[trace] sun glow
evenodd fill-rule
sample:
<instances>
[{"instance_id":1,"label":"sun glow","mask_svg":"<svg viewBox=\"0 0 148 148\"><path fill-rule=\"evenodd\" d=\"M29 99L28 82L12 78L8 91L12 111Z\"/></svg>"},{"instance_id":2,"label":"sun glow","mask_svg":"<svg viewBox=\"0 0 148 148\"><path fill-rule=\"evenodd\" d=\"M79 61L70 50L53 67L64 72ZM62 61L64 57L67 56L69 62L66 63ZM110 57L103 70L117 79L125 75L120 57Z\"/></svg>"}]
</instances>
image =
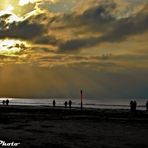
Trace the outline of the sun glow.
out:
<instances>
[{"instance_id":1,"label":"sun glow","mask_svg":"<svg viewBox=\"0 0 148 148\"><path fill-rule=\"evenodd\" d=\"M12 12L14 9L14 7L10 5L11 6L9 6L5 9L1 11L0 12L0 16L2 16L6 14L12 14L14 12Z\"/></svg>"},{"instance_id":2,"label":"sun glow","mask_svg":"<svg viewBox=\"0 0 148 148\"><path fill-rule=\"evenodd\" d=\"M7 39L3 40L0 40L0 54L3 55L14 55L20 52L20 51L25 50L28 45L26 42L18 40L12 39Z\"/></svg>"},{"instance_id":3,"label":"sun glow","mask_svg":"<svg viewBox=\"0 0 148 148\"><path fill-rule=\"evenodd\" d=\"M31 3L37 2L39 0L20 0L19 3L20 7L21 6Z\"/></svg>"},{"instance_id":4,"label":"sun glow","mask_svg":"<svg viewBox=\"0 0 148 148\"><path fill-rule=\"evenodd\" d=\"M20 0L19 3L20 6L26 5L30 3L33 3L41 1L39 0ZM54 3L55 3L59 0L49 0L49 2Z\"/></svg>"},{"instance_id":5,"label":"sun glow","mask_svg":"<svg viewBox=\"0 0 148 148\"><path fill-rule=\"evenodd\" d=\"M19 22L21 19L21 17L19 17L15 14L13 13L14 7L10 5L11 6L9 6L5 9L1 11L0 12L0 16L7 15L5 14L10 14L10 16L9 17L4 20L9 23L13 23L15 20L15 22Z\"/></svg>"}]
</instances>

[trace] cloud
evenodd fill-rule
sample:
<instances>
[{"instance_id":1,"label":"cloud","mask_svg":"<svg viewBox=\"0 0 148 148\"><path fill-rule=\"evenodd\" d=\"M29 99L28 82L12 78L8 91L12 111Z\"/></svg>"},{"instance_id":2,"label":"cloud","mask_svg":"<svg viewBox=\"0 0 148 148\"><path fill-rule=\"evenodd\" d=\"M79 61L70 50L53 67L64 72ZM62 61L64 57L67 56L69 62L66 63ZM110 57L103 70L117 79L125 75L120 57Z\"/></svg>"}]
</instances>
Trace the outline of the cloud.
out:
<instances>
[{"instance_id":1,"label":"cloud","mask_svg":"<svg viewBox=\"0 0 148 148\"><path fill-rule=\"evenodd\" d=\"M148 13L141 13L143 12L140 13L135 16L127 18L123 18L123 19L117 21L115 25L114 25L112 30L104 34L104 37L103 35L102 40L107 41L120 41L124 40L130 36L138 34L141 34L147 31L148 31Z\"/></svg>"},{"instance_id":2,"label":"cloud","mask_svg":"<svg viewBox=\"0 0 148 148\"><path fill-rule=\"evenodd\" d=\"M57 41L55 37L53 36L42 36L42 37L35 40L35 43L40 44L47 44L56 45Z\"/></svg>"},{"instance_id":3,"label":"cloud","mask_svg":"<svg viewBox=\"0 0 148 148\"><path fill-rule=\"evenodd\" d=\"M6 14L0 17L0 38L13 38L26 40L30 41L34 44L52 45L58 48L58 53L69 52L77 52L82 49L90 47L94 47L106 42L112 43L116 42L117 43L124 41L130 37L135 35L142 34L146 32L148 28L148 23L147 3L143 3L138 7L135 5L131 6L131 3L126 2L122 0L111 0L113 1L105 0L87 0L79 3L76 1L72 1L79 4L69 13L64 13L51 12L42 6L42 10L38 14L34 13L30 13L25 16L25 18L17 22L10 23L6 21L13 14ZM50 5L53 3L48 1L39 1L32 4L28 4L23 6L33 5L34 9L41 9L41 6L46 4ZM69 4L69 1L54 1L56 5L65 3ZM73 7L75 3L74 2Z\"/></svg>"},{"instance_id":4,"label":"cloud","mask_svg":"<svg viewBox=\"0 0 148 148\"><path fill-rule=\"evenodd\" d=\"M43 25L35 23L36 22L31 22L31 20L27 19L22 21L16 22L15 21L12 23L11 24L6 22L4 19L5 17L9 17L9 15L5 15L0 18L2 20L0 24L0 38L10 38L21 39L28 40L36 38L42 35L45 31L45 27Z\"/></svg>"},{"instance_id":5,"label":"cloud","mask_svg":"<svg viewBox=\"0 0 148 148\"><path fill-rule=\"evenodd\" d=\"M117 42L117 43L125 40L134 35L141 34L145 33L148 29L148 15L147 8L148 4L146 4L140 9L140 13L139 11L134 14L122 17L121 18L114 15L114 12L117 12L118 6L114 1L112 1L112 5L107 3L106 5L105 3L101 4L95 5L95 7L90 6L90 8L88 7L84 12L79 15L72 14L74 15L72 16L66 17L65 20L67 19L66 23L70 22L70 23L74 22L75 23L70 26L76 26L80 28L80 26L84 26L86 27L84 31L83 32L83 38L74 38L64 41L59 44L59 52L68 52L79 51L79 49L82 49L90 47L101 44L101 43L108 42L112 43ZM98 36L90 36L92 37L87 36L87 32L93 32L98 33Z\"/></svg>"}]
</instances>

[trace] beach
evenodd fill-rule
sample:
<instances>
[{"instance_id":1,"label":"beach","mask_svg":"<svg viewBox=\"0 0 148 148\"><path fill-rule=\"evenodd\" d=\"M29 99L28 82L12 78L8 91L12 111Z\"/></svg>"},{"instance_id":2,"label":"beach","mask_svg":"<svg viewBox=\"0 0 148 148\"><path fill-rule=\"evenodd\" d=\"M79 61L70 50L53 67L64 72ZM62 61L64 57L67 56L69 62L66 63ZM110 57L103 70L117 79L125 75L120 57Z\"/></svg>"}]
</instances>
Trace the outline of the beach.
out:
<instances>
[{"instance_id":1,"label":"beach","mask_svg":"<svg viewBox=\"0 0 148 148\"><path fill-rule=\"evenodd\" d=\"M147 139L148 135L148 114L144 111L137 111L136 113L132 113L128 110L122 109L89 109L87 108L82 110L79 108L72 108L72 109L60 107L38 106L18 106L15 105L11 106L0 106L0 139L8 143L12 142L21 143L16 147L25 148L148 148L148 143Z\"/></svg>"}]
</instances>

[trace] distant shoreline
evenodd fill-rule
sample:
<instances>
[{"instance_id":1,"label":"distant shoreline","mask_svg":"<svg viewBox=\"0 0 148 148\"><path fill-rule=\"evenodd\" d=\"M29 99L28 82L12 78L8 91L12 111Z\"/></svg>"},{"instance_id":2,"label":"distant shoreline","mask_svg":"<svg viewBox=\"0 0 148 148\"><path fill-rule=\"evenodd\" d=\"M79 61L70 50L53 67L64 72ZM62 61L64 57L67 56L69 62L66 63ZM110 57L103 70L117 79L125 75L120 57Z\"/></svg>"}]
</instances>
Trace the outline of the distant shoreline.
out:
<instances>
[{"instance_id":1,"label":"distant shoreline","mask_svg":"<svg viewBox=\"0 0 148 148\"><path fill-rule=\"evenodd\" d=\"M28 99L10 98L1 98L0 100L0 104L2 104L2 101L8 99L10 100L9 104L11 105L28 106L48 106L52 107L53 105L53 100L57 101L56 102L56 106L64 107L64 102L67 101L67 102L71 99L72 101L72 107L76 108L80 107L80 100L75 98L61 98L45 99ZM130 107L130 101L132 100L123 100L125 101L117 100L104 100L102 103L102 100L97 99L93 100L89 99L84 99L83 106L86 108L103 109L129 109ZM140 110L145 110L146 108L146 99L144 100L139 100L141 99L135 101L137 101L137 109Z\"/></svg>"}]
</instances>

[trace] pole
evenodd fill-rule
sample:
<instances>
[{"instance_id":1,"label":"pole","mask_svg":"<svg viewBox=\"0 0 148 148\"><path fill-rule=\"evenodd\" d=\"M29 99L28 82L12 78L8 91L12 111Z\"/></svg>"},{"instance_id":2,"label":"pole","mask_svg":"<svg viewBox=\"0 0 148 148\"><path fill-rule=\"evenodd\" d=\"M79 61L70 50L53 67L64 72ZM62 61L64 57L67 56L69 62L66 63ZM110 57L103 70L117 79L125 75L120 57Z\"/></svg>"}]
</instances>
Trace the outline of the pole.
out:
<instances>
[{"instance_id":1,"label":"pole","mask_svg":"<svg viewBox=\"0 0 148 148\"><path fill-rule=\"evenodd\" d=\"M83 107L83 94L82 90L80 91L81 95L81 110Z\"/></svg>"}]
</instances>

